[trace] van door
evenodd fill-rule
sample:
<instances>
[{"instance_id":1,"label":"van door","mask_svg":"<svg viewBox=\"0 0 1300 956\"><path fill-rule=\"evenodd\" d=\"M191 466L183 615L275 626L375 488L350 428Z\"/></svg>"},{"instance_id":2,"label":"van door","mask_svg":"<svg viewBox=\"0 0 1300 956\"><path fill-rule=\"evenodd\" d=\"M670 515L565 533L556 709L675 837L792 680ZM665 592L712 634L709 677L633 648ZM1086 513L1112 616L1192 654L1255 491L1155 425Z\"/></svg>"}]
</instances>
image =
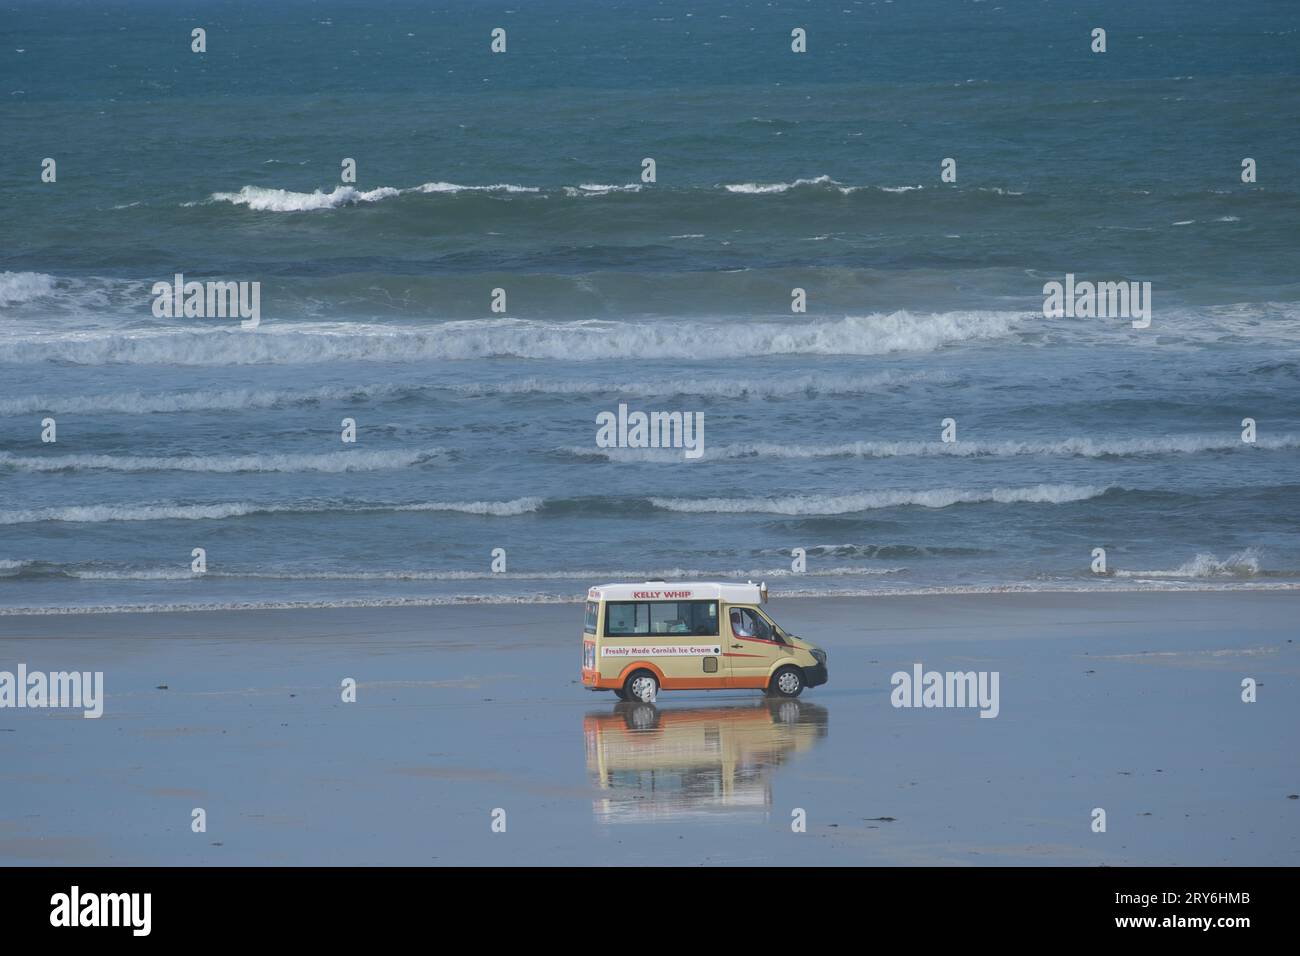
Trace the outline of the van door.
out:
<instances>
[{"instance_id":1,"label":"van door","mask_svg":"<svg viewBox=\"0 0 1300 956\"><path fill-rule=\"evenodd\" d=\"M725 651L730 670L729 687L765 689L774 663L780 658L793 656L793 649L780 640L771 622L755 606L727 605L727 625L728 640Z\"/></svg>"}]
</instances>

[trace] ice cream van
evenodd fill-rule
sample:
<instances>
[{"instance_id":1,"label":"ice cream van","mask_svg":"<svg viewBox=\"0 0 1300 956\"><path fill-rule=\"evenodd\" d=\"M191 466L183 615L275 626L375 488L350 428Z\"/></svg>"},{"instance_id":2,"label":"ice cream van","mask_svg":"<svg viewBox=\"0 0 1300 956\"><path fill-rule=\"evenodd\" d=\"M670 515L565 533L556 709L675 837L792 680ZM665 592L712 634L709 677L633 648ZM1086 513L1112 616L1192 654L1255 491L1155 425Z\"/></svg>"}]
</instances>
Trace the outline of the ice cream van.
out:
<instances>
[{"instance_id":1,"label":"ice cream van","mask_svg":"<svg viewBox=\"0 0 1300 956\"><path fill-rule=\"evenodd\" d=\"M622 700L654 701L661 690L757 689L778 697L797 697L805 688L827 683L827 653L782 629L761 606L767 602L766 584L647 582L636 584L610 584L591 588L587 596L583 634L582 684L592 690L611 690Z\"/></svg>"}]
</instances>

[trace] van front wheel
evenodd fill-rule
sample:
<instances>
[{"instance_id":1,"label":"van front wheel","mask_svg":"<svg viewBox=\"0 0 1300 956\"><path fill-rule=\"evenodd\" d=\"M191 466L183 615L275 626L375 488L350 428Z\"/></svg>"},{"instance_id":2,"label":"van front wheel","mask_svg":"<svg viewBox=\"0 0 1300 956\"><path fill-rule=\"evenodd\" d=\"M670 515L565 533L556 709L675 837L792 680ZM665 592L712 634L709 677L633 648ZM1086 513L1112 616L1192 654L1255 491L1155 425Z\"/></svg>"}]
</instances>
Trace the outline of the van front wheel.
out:
<instances>
[{"instance_id":1,"label":"van front wheel","mask_svg":"<svg viewBox=\"0 0 1300 956\"><path fill-rule=\"evenodd\" d=\"M775 673L769 686L769 695L787 698L794 698L800 695L804 687L804 680L802 672L799 668L788 665Z\"/></svg>"}]
</instances>

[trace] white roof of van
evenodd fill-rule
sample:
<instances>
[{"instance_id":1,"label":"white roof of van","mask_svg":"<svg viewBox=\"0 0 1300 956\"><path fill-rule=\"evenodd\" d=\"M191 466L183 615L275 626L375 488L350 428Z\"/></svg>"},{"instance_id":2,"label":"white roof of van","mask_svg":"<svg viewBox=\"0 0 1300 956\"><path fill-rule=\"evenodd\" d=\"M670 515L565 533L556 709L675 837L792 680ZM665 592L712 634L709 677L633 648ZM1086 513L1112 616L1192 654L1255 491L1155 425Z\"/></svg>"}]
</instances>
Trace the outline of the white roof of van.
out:
<instances>
[{"instance_id":1,"label":"white roof of van","mask_svg":"<svg viewBox=\"0 0 1300 956\"><path fill-rule=\"evenodd\" d=\"M756 583L696 582L680 582L648 581L639 583L612 583L591 588L588 593L588 600L624 601L641 600L722 600L729 603L756 604L762 600L762 586Z\"/></svg>"}]
</instances>

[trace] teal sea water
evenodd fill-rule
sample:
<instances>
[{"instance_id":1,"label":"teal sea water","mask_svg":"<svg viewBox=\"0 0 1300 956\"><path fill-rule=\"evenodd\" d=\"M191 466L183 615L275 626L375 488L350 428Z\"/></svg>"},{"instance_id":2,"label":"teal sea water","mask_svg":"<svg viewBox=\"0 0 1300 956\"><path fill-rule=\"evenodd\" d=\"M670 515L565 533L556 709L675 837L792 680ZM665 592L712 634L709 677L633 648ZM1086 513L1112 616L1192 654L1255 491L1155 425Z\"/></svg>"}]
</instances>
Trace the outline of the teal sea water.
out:
<instances>
[{"instance_id":1,"label":"teal sea water","mask_svg":"<svg viewBox=\"0 0 1300 956\"><path fill-rule=\"evenodd\" d=\"M606 579L751 576L787 593L980 588L1263 587L1300 585L1300 14L1291 2L911 2L371 3L10 2L0 18L0 609L569 598ZM179 272L189 280L260 281L262 325L250 332L228 318L155 317L151 287ZM596 416L619 407L704 414L705 454L596 446ZM1120 318L1043 318L1043 284L1065 278L1151 282L1151 328ZM191 549L206 549L208 574L191 574ZM1093 548L1105 548L1110 575L1092 573ZM1107 29L1107 53L1090 52L1092 28ZM793 28L807 30L808 53L790 51ZM207 30L207 53L190 52L193 28ZM357 421L356 444L339 441L343 418ZM939 442L943 419L957 421L957 443ZM494 27L507 30L507 52L489 51ZM339 181L344 157L356 159L356 184ZM806 289L807 312L791 312L791 289ZM806 549L807 572L791 573L792 549ZM957 160L957 182L940 181L943 158ZM57 160L57 182L41 182L43 158ZM43 419L57 421L57 443L41 442ZM495 548L506 549L506 574L490 570ZM1242 442L1242 419L1256 420L1257 441ZM1256 162L1257 182L1241 182L1244 157Z\"/></svg>"}]
</instances>

